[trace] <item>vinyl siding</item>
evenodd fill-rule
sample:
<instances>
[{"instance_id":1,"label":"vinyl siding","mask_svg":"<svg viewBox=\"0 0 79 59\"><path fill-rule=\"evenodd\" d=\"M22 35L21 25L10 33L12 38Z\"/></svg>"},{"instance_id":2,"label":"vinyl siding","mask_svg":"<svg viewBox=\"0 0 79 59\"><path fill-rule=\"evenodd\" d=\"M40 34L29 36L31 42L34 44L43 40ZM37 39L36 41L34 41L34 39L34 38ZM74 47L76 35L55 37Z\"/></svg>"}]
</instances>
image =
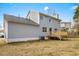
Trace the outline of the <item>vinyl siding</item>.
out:
<instances>
[{"instance_id":1,"label":"vinyl siding","mask_svg":"<svg viewBox=\"0 0 79 59\"><path fill-rule=\"evenodd\" d=\"M43 15L39 14L44 17L42 18L44 19L40 19L40 29L43 36L46 36L47 35L46 32L42 32L42 27L47 27L47 32L49 32L49 28L52 28L52 32L53 31L56 29L60 29L60 22L52 18L48 17L47 17ZM49 19L51 19L51 22L49 22Z\"/></svg>"},{"instance_id":2,"label":"vinyl siding","mask_svg":"<svg viewBox=\"0 0 79 59\"><path fill-rule=\"evenodd\" d=\"M15 39L21 38L25 38L26 41L34 38L39 38L41 32L40 31L39 26L28 25L16 23L10 22L8 22L8 32L9 30L8 35L8 39L11 39L8 41L12 40L11 41ZM29 38L31 39L26 39ZM23 40L24 42L24 39ZM21 41L22 41L22 40L21 39Z\"/></svg>"}]
</instances>

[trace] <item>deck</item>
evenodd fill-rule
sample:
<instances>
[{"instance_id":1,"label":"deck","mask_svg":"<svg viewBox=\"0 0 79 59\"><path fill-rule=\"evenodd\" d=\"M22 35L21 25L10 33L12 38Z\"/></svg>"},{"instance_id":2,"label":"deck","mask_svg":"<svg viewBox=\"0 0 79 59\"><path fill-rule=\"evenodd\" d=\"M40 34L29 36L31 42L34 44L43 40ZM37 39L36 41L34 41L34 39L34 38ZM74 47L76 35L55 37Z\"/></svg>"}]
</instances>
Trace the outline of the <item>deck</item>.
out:
<instances>
[{"instance_id":1,"label":"deck","mask_svg":"<svg viewBox=\"0 0 79 59\"><path fill-rule=\"evenodd\" d=\"M50 37L56 37L60 39L61 40L68 37L68 33L64 31L59 31L55 32L47 33L47 37L49 38Z\"/></svg>"}]
</instances>

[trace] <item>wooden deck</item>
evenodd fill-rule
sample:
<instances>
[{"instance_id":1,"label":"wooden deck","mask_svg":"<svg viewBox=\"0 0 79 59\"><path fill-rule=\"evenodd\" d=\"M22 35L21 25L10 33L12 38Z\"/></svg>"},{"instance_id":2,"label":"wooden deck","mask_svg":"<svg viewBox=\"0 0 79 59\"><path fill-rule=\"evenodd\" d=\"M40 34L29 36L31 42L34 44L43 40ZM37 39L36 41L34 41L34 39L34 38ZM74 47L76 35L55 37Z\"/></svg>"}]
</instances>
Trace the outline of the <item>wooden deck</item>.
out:
<instances>
[{"instance_id":1,"label":"wooden deck","mask_svg":"<svg viewBox=\"0 0 79 59\"><path fill-rule=\"evenodd\" d=\"M68 37L68 33L64 31L56 31L58 32L54 32L50 33L52 34L48 33L47 37L56 37L60 39L61 40Z\"/></svg>"}]
</instances>

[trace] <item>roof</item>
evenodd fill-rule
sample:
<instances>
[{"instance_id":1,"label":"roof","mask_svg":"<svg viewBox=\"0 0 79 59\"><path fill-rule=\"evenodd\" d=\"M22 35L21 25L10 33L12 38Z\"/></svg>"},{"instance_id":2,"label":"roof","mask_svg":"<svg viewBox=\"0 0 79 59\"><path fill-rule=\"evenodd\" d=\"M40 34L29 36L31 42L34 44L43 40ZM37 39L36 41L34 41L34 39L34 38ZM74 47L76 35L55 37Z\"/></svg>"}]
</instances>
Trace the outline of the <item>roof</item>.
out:
<instances>
[{"instance_id":1,"label":"roof","mask_svg":"<svg viewBox=\"0 0 79 59\"><path fill-rule=\"evenodd\" d=\"M52 18L56 20L61 21L61 20L57 18L50 15L39 12L41 14Z\"/></svg>"},{"instance_id":2,"label":"roof","mask_svg":"<svg viewBox=\"0 0 79 59\"><path fill-rule=\"evenodd\" d=\"M19 23L32 25L40 25L35 22L29 19L21 17L13 16L14 15L9 15L5 14L4 17L4 19L10 22L14 22Z\"/></svg>"},{"instance_id":3,"label":"roof","mask_svg":"<svg viewBox=\"0 0 79 59\"><path fill-rule=\"evenodd\" d=\"M61 24L71 24L71 22L61 22Z\"/></svg>"},{"instance_id":4,"label":"roof","mask_svg":"<svg viewBox=\"0 0 79 59\"><path fill-rule=\"evenodd\" d=\"M44 15L48 17L50 17L56 20L61 21L61 20L57 18L47 14L36 11L30 10L27 15L28 16L30 12L31 11L36 12L40 14Z\"/></svg>"}]
</instances>

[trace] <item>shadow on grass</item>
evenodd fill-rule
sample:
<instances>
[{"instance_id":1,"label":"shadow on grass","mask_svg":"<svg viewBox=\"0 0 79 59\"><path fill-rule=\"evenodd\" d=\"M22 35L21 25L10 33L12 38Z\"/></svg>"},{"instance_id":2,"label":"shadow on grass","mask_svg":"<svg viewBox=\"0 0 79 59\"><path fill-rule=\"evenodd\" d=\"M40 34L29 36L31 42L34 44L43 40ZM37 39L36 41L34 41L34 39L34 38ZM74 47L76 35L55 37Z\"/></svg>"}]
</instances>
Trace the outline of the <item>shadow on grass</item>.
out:
<instances>
[{"instance_id":1,"label":"shadow on grass","mask_svg":"<svg viewBox=\"0 0 79 59\"><path fill-rule=\"evenodd\" d=\"M16 45L21 44L27 43L31 44L37 42L37 43L41 42L50 41L48 40L32 40L28 41L24 41L16 42L7 43L11 45L15 45L18 44Z\"/></svg>"},{"instance_id":2,"label":"shadow on grass","mask_svg":"<svg viewBox=\"0 0 79 59\"><path fill-rule=\"evenodd\" d=\"M8 44L13 45L17 45L26 43L29 44L27 43L32 44L36 42L39 43L50 41L72 41L68 39L64 39L60 40L57 38L49 38L51 39L43 40L33 40L27 41L15 42L8 43Z\"/></svg>"}]
</instances>

